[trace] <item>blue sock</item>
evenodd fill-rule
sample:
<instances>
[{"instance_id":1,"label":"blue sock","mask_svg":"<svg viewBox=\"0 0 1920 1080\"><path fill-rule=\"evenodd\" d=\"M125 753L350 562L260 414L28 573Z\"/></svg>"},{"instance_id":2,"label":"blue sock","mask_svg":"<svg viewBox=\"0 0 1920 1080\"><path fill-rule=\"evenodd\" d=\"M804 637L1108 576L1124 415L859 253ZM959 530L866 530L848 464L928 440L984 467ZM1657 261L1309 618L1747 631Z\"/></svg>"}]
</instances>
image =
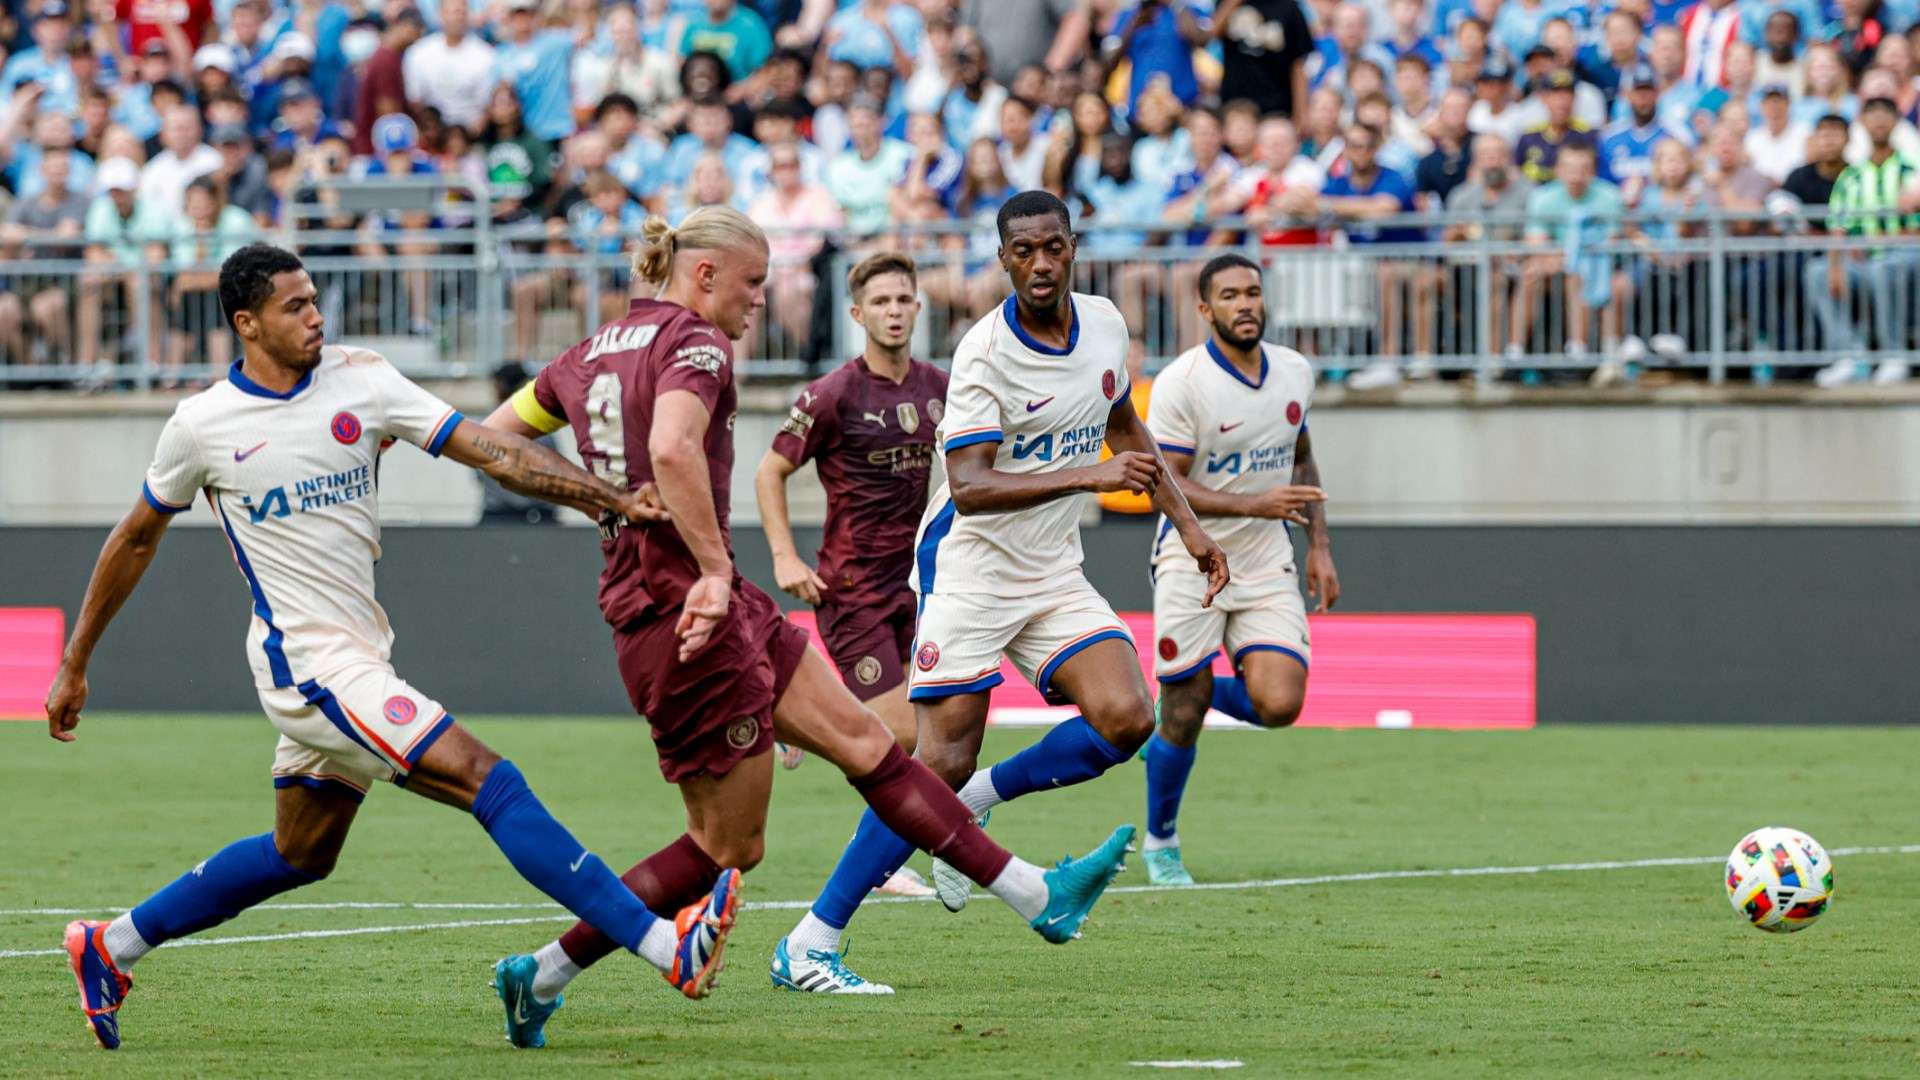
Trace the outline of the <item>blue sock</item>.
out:
<instances>
[{"instance_id":1,"label":"blue sock","mask_svg":"<svg viewBox=\"0 0 1920 1080\"><path fill-rule=\"evenodd\" d=\"M914 849L911 843L901 838L885 825L871 808L861 818L855 834L812 907L813 915L836 929L843 929L866 896L908 860Z\"/></svg>"},{"instance_id":2,"label":"blue sock","mask_svg":"<svg viewBox=\"0 0 1920 1080\"><path fill-rule=\"evenodd\" d=\"M1151 836L1163 839L1176 835L1176 822L1185 787L1196 757L1197 746L1180 747L1164 740L1157 731L1146 745L1147 801L1147 828Z\"/></svg>"},{"instance_id":3,"label":"blue sock","mask_svg":"<svg viewBox=\"0 0 1920 1080\"><path fill-rule=\"evenodd\" d=\"M314 881L318 878L293 866L278 852L271 832L233 842L135 907L130 914L134 927L148 944L155 946L203 930L229 920L245 909L281 893Z\"/></svg>"},{"instance_id":4,"label":"blue sock","mask_svg":"<svg viewBox=\"0 0 1920 1080\"><path fill-rule=\"evenodd\" d=\"M512 761L501 760L490 772L473 804L472 813L514 867L531 884L614 941L635 952L656 917L598 857L589 852L544 808Z\"/></svg>"},{"instance_id":5,"label":"blue sock","mask_svg":"<svg viewBox=\"0 0 1920 1080\"><path fill-rule=\"evenodd\" d=\"M1073 785L1093 779L1131 756L1114 747L1082 717L1077 716L1051 728L1039 741L992 767L990 775L995 791L1004 802L1032 792Z\"/></svg>"},{"instance_id":6,"label":"blue sock","mask_svg":"<svg viewBox=\"0 0 1920 1080\"><path fill-rule=\"evenodd\" d=\"M1215 675L1214 679L1210 707L1240 721L1258 726L1260 722L1243 681L1240 677Z\"/></svg>"}]
</instances>

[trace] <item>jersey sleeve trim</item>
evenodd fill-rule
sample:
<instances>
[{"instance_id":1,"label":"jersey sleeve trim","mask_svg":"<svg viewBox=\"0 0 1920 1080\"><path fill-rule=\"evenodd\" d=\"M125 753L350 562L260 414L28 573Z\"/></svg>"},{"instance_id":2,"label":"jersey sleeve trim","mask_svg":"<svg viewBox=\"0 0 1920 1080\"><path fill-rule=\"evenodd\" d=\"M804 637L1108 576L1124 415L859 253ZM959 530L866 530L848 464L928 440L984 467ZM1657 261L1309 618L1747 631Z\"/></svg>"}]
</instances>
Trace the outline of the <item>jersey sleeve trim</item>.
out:
<instances>
[{"instance_id":1,"label":"jersey sleeve trim","mask_svg":"<svg viewBox=\"0 0 1920 1080\"><path fill-rule=\"evenodd\" d=\"M957 432L947 438L942 451L949 453L957 449L976 444L990 442L997 443L1004 442L1004 435L1001 429L997 427L969 429Z\"/></svg>"},{"instance_id":2,"label":"jersey sleeve trim","mask_svg":"<svg viewBox=\"0 0 1920 1080\"><path fill-rule=\"evenodd\" d=\"M544 434L551 434L568 425L567 421L550 413L539 403L534 382L530 381L510 397L510 403L519 419Z\"/></svg>"},{"instance_id":3,"label":"jersey sleeve trim","mask_svg":"<svg viewBox=\"0 0 1920 1080\"><path fill-rule=\"evenodd\" d=\"M434 429L434 433L423 448L430 456L439 457L445 443L451 436L454 431L466 418L456 409L449 409L448 413L441 420Z\"/></svg>"},{"instance_id":4,"label":"jersey sleeve trim","mask_svg":"<svg viewBox=\"0 0 1920 1080\"><path fill-rule=\"evenodd\" d=\"M173 515L189 510L192 504L190 499L186 504L176 505L168 502L158 496L147 482L143 481L142 486L142 494L148 505L157 512L163 515Z\"/></svg>"},{"instance_id":5,"label":"jersey sleeve trim","mask_svg":"<svg viewBox=\"0 0 1920 1080\"><path fill-rule=\"evenodd\" d=\"M1156 444L1162 451L1192 456L1196 454L1196 447L1160 440Z\"/></svg>"}]
</instances>

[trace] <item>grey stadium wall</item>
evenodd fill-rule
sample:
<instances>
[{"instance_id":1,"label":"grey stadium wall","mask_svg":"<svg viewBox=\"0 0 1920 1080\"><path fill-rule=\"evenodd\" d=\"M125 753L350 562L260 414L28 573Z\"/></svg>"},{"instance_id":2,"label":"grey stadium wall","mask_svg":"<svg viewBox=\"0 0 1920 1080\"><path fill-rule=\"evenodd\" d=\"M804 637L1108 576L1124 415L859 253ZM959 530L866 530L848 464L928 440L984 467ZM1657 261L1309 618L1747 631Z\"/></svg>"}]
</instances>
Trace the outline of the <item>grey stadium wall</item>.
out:
<instances>
[{"instance_id":1,"label":"grey stadium wall","mask_svg":"<svg viewBox=\"0 0 1920 1080\"><path fill-rule=\"evenodd\" d=\"M1910 527L1335 526L1335 549L1345 593L1341 611L1531 613L1538 620L1538 701L1542 723L1732 722L1737 723L1894 723L1915 721L1916 613L1920 611L1920 531ZM629 713L614 670L609 635L593 603L599 556L592 531L570 528L388 528L378 589L398 635L394 659L404 675L459 713ZM91 675L95 709L252 712L256 707L243 650L250 600L218 531L178 528L98 650ZM60 606L71 620L106 530L100 528L0 527L0 606ZM1144 520L1087 529L1088 574L1120 610L1151 609L1144 559L1152 533ZM743 573L770 586L770 563L758 528L743 527L734 536ZM818 530L801 529L801 550L812 550Z\"/></svg>"}]
</instances>

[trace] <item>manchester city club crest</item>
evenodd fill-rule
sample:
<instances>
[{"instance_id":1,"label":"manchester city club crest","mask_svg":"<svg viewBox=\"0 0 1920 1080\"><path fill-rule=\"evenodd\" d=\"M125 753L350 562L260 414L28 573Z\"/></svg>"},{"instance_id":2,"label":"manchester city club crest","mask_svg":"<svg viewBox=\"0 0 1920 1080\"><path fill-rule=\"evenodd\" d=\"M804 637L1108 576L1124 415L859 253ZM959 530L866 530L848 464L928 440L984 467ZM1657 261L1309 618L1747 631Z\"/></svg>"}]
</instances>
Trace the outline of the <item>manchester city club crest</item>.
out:
<instances>
[{"instance_id":1,"label":"manchester city club crest","mask_svg":"<svg viewBox=\"0 0 1920 1080\"><path fill-rule=\"evenodd\" d=\"M855 665L854 673L857 680L864 686L873 686L882 675L882 666L877 657L870 655L862 657Z\"/></svg>"},{"instance_id":2,"label":"manchester city club crest","mask_svg":"<svg viewBox=\"0 0 1920 1080\"><path fill-rule=\"evenodd\" d=\"M913 402L902 402L897 405L896 412L900 427L905 433L910 435L916 432L920 424L919 412Z\"/></svg>"},{"instance_id":3,"label":"manchester city club crest","mask_svg":"<svg viewBox=\"0 0 1920 1080\"><path fill-rule=\"evenodd\" d=\"M744 750L754 745L759 735L760 726L757 717L740 717L731 723L726 732L727 742L735 749Z\"/></svg>"}]
</instances>

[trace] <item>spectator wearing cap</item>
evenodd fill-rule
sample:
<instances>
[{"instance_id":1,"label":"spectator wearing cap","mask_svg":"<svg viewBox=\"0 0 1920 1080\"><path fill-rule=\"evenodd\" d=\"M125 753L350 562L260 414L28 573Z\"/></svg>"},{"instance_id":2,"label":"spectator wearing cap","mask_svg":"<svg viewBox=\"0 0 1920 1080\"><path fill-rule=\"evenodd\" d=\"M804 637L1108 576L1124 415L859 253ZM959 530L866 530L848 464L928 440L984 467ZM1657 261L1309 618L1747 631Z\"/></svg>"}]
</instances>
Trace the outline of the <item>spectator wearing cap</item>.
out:
<instances>
[{"instance_id":1,"label":"spectator wearing cap","mask_svg":"<svg viewBox=\"0 0 1920 1080\"><path fill-rule=\"evenodd\" d=\"M48 259L76 258L90 199L83 192L68 189L71 150L49 150L38 162L39 194L18 199L7 210L0 232L0 244L10 260L35 256ZM67 363L73 355L68 296L62 278L13 277L11 284L27 293L24 299L16 292L0 293L0 346L16 361ZM34 331L33 345L28 347L26 330L30 321Z\"/></svg>"},{"instance_id":2,"label":"spectator wearing cap","mask_svg":"<svg viewBox=\"0 0 1920 1080\"><path fill-rule=\"evenodd\" d=\"M859 68L888 67L904 78L912 73L925 36L926 27L922 15L912 4L893 0L853 0L827 20L821 39L829 58L850 62Z\"/></svg>"},{"instance_id":3,"label":"spectator wearing cap","mask_svg":"<svg viewBox=\"0 0 1920 1080\"><path fill-rule=\"evenodd\" d=\"M187 184L182 213L175 218L165 239L171 276L168 286L169 333L164 363L176 370L183 367L189 355L201 357L218 370L231 361L233 337L227 327L218 302L219 267L232 254L258 237L260 231L250 214L226 202L221 186L211 176L202 176Z\"/></svg>"},{"instance_id":4,"label":"spectator wearing cap","mask_svg":"<svg viewBox=\"0 0 1920 1080\"><path fill-rule=\"evenodd\" d=\"M1817 314L1829 349L1848 354L1816 375L1816 384L1824 388L1862 381L1871 374L1875 382L1903 382L1910 374L1908 365L1896 356L1875 367L1858 355L1867 345L1850 317L1849 292L1864 289L1869 292L1877 349L1897 353L1910 348L1908 333L1912 326L1914 276L1920 264L1920 245L1889 245L1865 249L1837 249L1810 261L1803 275L1806 302ZM1869 152L1863 160L1848 165L1839 175L1828 200L1827 233L1835 237L1868 237L1911 236L1920 231L1920 215L1907 211L1907 191L1920 177L1920 166L1896 148L1892 139L1899 112L1890 98L1874 96L1861 103L1860 120L1869 139Z\"/></svg>"},{"instance_id":5,"label":"spectator wearing cap","mask_svg":"<svg viewBox=\"0 0 1920 1080\"><path fill-rule=\"evenodd\" d=\"M273 194L269 184L265 161L256 151L253 139L242 125L235 123L214 124L209 130L208 141L221 155L221 165L212 174L223 186L229 203L252 215L262 227L271 224Z\"/></svg>"},{"instance_id":6,"label":"spectator wearing cap","mask_svg":"<svg viewBox=\"0 0 1920 1080\"><path fill-rule=\"evenodd\" d=\"M496 60L494 48L471 31L469 0L440 0L441 31L424 37L405 51L402 67L406 99L438 109L446 123L475 131L482 124L487 96L495 76Z\"/></svg>"},{"instance_id":7,"label":"spectator wearing cap","mask_svg":"<svg viewBox=\"0 0 1920 1080\"><path fill-rule=\"evenodd\" d=\"M1766 16L1761 33L1755 61L1755 77L1763 85L1779 83L1787 88L1790 101L1805 94L1807 59L1802 47L1802 27L1813 24L1803 23L1794 10L1782 8L1774 10Z\"/></svg>"},{"instance_id":8,"label":"spectator wearing cap","mask_svg":"<svg viewBox=\"0 0 1920 1080\"><path fill-rule=\"evenodd\" d=\"M195 99L205 103L215 95L234 86L239 65L238 58L231 47L216 41L202 46L195 52L192 65Z\"/></svg>"},{"instance_id":9,"label":"spectator wearing cap","mask_svg":"<svg viewBox=\"0 0 1920 1080\"><path fill-rule=\"evenodd\" d=\"M175 70L188 71L193 52L210 39L209 32L214 26L214 10L212 0L180 0L158 3L147 0L114 0L112 8L113 18L126 26L127 49L130 55L143 55L157 41L166 51ZM107 9L102 6L94 9L97 20ZM171 29L179 31L178 35L170 34Z\"/></svg>"},{"instance_id":10,"label":"spectator wearing cap","mask_svg":"<svg viewBox=\"0 0 1920 1080\"><path fill-rule=\"evenodd\" d=\"M277 95L280 110L271 125L273 146L298 151L308 150L323 140L340 136L338 130L325 116L318 96L311 83L303 79L294 79L282 85Z\"/></svg>"},{"instance_id":11,"label":"spectator wearing cap","mask_svg":"<svg viewBox=\"0 0 1920 1080\"><path fill-rule=\"evenodd\" d=\"M1805 163L1807 143L1812 133L1808 125L1793 122L1790 116L1790 92L1786 86L1775 83L1761 89L1760 109L1761 123L1754 125L1745 137L1745 148L1754 168L1777 184L1783 182L1792 171Z\"/></svg>"},{"instance_id":12,"label":"spectator wearing cap","mask_svg":"<svg viewBox=\"0 0 1920 1080\"><path fill-rule=\"evenodd\" d=\"M1658 115L1659 85L1652 67L1638 64L1625 75L1623 99L1630 113L1608 125L1600 135L1600 158L1602 170L1619 185L1629 205L1635 205L1651 174L1653 150L1660 142L1671 139L1685 144L1687 140L1678 132L1667 126Z\"/></svg>"},{"instance_id":13,"label":"spectator wearing cap","mask_svg":"<svg viewBox=\"0 0 1920 1080\"><path fill-rule=\"evenodd\" d=\"M1685 44L1679 28L1673 25L1655 25L1649 35L1648 66L1654 76L1656 113L1663 125L1687 139L1691 143L1698 141L1693 117L1700 108L1706 89L1682 78L1685 67ZM1626 94L1613 101L1612 120L1624 119L1632 112Z\"/></svg>"},{"instance_id":14,"label":"spectator wearing cap","mask_svg":"<svg viewBox=\"0 0 1920 1080\"><path fill-rule=\"evenodd\" d=\"M1315 90L1328 86L1344 94L1348 91L1349 71L1352 65L1362 60L1370 61L1384 72L1391 64L1391 57L1385 50L1371 41L1371 17L1366 7L1349 0L1336 6L1330 19L1331 32L1317 42L1315 53L1306 60L1305 69L1309 88Z\"/></svg>"},{"instance_id":15,"label":"spectator wearing cap","mask_svg":"<svg viewBox=\"0 0 1920 1080\"><path fill-rule=\"evenodd\" d=\"M252 114L251 127L256 130L268 130L282 111L281 102L288 93L295 90L311 96L324 115L321 92L312 79L315 68L316 50L313 40L300 31L290 30L275 40L261 69L261 80L256 87L251 100Z\"/></svg>"},{"instance_id":16,"label":"spectator wearing cap","mask_svg":"<svg viewBox=\"0 0 1920 1080\"><path fill-rule=\"evenodd\" d=\"M202 140L203 126L198 111L187 105L178 105L168 110L163 119L161 134L161 151L150 159L141 171L139 193L141 201L157 214L176 217L183 212L186 187L192 180L215 171L223 165L220 153Z\"/></svg>"},{"instance_id":17,"label":"spectator wearing cap","mask_svg":"<svg viewBox=\"0 0 1920 1080\"><path fill-rule=\"evenodd\" d=\"M664 173L665 183L676 188L688 183L695 161L707 154L718 154L726 165L730 177L747 175L762 151L753 140L734 131L732 112L724 101L716 96L694 101L688 114L687 131L669 144Z\"/></svg>"},{"instance_id":18,"label":"spectator wearing cap","mask_svg":"<svg viewBox=\"0 0 1920 1080\"><path fill-rule=\"evenodd\" d=\"M1183 106L1192 104L1198 96L1199 88L1192 55L1212 39L1206 11L1192 0L1139 0L1120 11L1102 44L1102 60L1109 77L1125 61L1130 69L1126 106L1130 115L1138 106L1141 96L1154 84L1162 84Z\"/></svg>"},{"instance_id":19,"label":"spectator wearing cap","mask_svg":"<svg viewBox=\"0 0 1920 1080\"><path fill-rule=\"evenodd\" d=\"M574 44L573 33L564 27L542 27L539 0L506 0L506 33L495 49L496 79L512 86L524 112L526 129L541 139L554 143L574 132L569 73Z\"/></svg>"},{"instance_id":20,"label":"spectator wearing cap","mask_svg":"<svg viewBox=\"0 0 1920 1080\"><path fill-rule=\"evenodd\" d=\"M856 98L849 107L850 146L828 161L823 184L841 207L850 230L860 233L878 233L888 226L890 198L896 186L900 184L913 153L905 143L885 137L882 104L866 96Z\"/></svg>"},{"instance_id":21,"label":"spectator wearing cap","mask_svg":"<svg viewBox=\"0 0 1920 1080\"><path fill-rule=\"evenodd\" d=\"M1566 144L1579 143L1597 149L1597 140L1591 127L1574 116L1575 81L1571 72L1562 69L1551 72L1542 80L1540 96L1547 115L1545 121L1524 133L1515 145L1515 161L1529 180L1537 184L1553 180L1558 153Z\"/></svg>"},{"instance_id":22,"label":"spectator wearing cap","mask_svg":"<svg viewBox=\"0 0 1920 1080\"><path fill-rule=\"evenodd\" d=\"M1642 42L1644 28L1638 15L1630 11L1617 8L1605 14L1599 39L1584 46L1578 52L1575 67L1577 78L1594 86L1609 100L1616 98L1623 89L1627 74L1645 61Z\"/></svg>"},{"instance_id":23,"label":"spectator wearing cap","mask_svg":"<svg viewBox=\"0 0 1920 1080\"><path fill-rule=\"evenodd\" d=\"M424 20L416 8L408 6L393 12L380 36L380 43L369 58L355 97L353 119L355 130L353 146L356 154L365 155L374 151L371 130L376 119L408 112L410 108L403 71L405 53L425 34Z\"/></svg>"},{"instance_id":24,"label":"spectator wearing cap","mask_svg":"<svg viewBox=\"0 0 1920 1080\"><path fill-rule=\"evenodd\" d=\"M1474 82L1475 100L1469 111L1468 124L1473 133L1497 133L1511 145L1516 144L1527 126L1527 116L1515 105L1513 71L1503 62L1494 58L1479 74Z\"/></svg>"},{"instance_id":25,"label":"spectator wearing cap","mask_svg":"<svg viewBox=\"0 0 1920 1080\"><path fill-rule=\"evenodd\" d=\"M419 129L414 120L405 113L397 112L380 116L369 125L369 141L375 154L365 167L366 176L436 176L440 170L432 156L421 150ZM359 251L366 258L381 260L394 253L407 258L437 255L439 247L429 240L411 239L381 244L379 234L388 230L418 231L432 228L436 224L432 212L420 210L389 214L372 220L372 232ZM410 331L415 337L430 338L435 334L430 314L429 276L426 270L410 269L402 272L410 303Z\"/></svg>"},{"instance_id":26,"label":"spectator wearing cap","mask_svg":"<svg viewBox=\"0 0 1920 1080\"><path fill-rule=\"evenodd\" d=\"M32 16L30 30L33 45L14 54L0 69L0 98L11 99L23 83L36 83L40 89L39 107L45 111L72 113L77 112L80 88L68 56L73 27L66 4L60 0L43 4Z\"/></svg>"},{"instance_id":27,"label":"spectator wearing cap","mask_svg":"<svg viewBox=\"0 0 1920 1080\"><path fill-rule=\"evenodd\" d=\"M1599 88L1578 78L1578 40L1572 24L1566 17L1556 17L1543 24L1540 49L1544 49L1548 58L1548 70L1566 73L1572 79L1575 94L1573 116L1594 130L1606 123L1608 118L1608 98ZM1542 87L1543 79L1529 79L1529 90L1536 93Z\"/></svg>"},{"instance_id":28,"label":"spectator wearing cap","mask_svg":"<svg viewBox=\"0 0 1920 1080\"><path fill-rule=\"evenodd\" d=\"M940 110L944 125L956 146L968 146L978 138L998 139L1001 107L1008 95L1003 86L991 79L984 49L968 30L962 34L955 53L954 85L942 102Z\"/></svg>"},{"instance_id":29,"label":"spectator wearing cap","mask_svg":"<svg viewBox=\"0 0 1920 1080\"><path fill-rule=\"evenodd\" d=\"M126 157L110 157L102 162L96 175L100 192L88 209L83 228L87 262L101 268L133 271L145 265L147 245L161 237L166 226L165 218L146 208L137 195L140 167ZM80 280L77 332L78 362L91 366L101 354L105 307L110 294L116 308L123 308L134 294L132 277L88 271Z\"/></svg>"},{"instance_id":30,"label":"spectator wearing cap","mask_svg":"<svg viewBox=\"0 0 1920 1080\"><path fill-rule=\"evenodd\" d=\"M683 57L699 52L712 52L724 62L734 81L744 80L762 66L771 55L773 40L766 23L758 13L734 0L707 0L704 12L688 19L680 41L679 51Z\"/></svg>"}]
</instances>

